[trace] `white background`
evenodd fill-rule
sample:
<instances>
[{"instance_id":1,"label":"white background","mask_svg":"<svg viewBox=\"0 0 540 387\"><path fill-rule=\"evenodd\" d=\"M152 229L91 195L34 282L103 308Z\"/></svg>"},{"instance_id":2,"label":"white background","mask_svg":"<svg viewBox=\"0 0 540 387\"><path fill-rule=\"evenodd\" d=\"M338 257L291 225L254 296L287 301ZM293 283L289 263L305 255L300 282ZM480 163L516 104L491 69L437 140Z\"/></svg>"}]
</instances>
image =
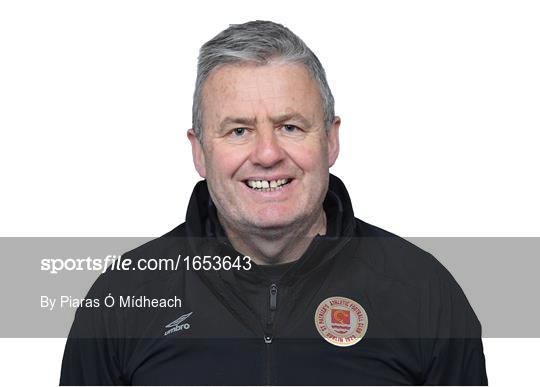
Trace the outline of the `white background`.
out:
<instances>
[{"instance_id":1,"label":"white background","mask_svg":"<svg viewBox=\"0 0 540 387\"><path fill-rule=\"evenodd\" d=\"M344 180L353 200L356 216L403 236L540 236L540 185L538 181L540 113L540 9L536 2L512 1L407 1L347 2L274 0L265 2L243 1L209 2L157 1L4 1L0 3L0 236L159 236L183 221L189 194L198 177L192 166L190 149L185 134L191 123L191 101L199 46L230 24L263 18L283 23L303 38L322 60L336 100L336 111L341 117L341 155L332 171ZM0 343L1 385L57 385L65 339L1 339ZM484 341L490 385L531 385L537 378L539 339L488 339Z\"/></svg>"}]
</instances>

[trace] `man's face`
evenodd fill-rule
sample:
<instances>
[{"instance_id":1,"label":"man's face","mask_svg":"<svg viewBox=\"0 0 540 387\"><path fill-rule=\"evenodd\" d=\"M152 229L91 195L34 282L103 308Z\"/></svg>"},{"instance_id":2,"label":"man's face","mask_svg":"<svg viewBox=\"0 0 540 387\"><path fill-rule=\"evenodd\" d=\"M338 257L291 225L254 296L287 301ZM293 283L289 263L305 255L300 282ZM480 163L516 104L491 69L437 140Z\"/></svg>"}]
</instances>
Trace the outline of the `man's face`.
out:
<instances>
[{"instance_id":1,"label":"man's face","mask_svg":"<svg viewBox=\"0 0 540 387\"><path fill-rule=\"evenodd\" d=\"M321 98L317 85L303 65L295 64L272 64L260 66L242 64L238 65L226 65L214 71L205 82L203 90L203 145L196 139L192 130L187 132L191 142L195 166L201 177L206 178L211 196L223 221L238 230L250 232L300 225L319 213L327 190L329 168L335 161L339 152L338 130L340 121L337 117L327 135L324 126Z\"/></svg>"}]
</instances>

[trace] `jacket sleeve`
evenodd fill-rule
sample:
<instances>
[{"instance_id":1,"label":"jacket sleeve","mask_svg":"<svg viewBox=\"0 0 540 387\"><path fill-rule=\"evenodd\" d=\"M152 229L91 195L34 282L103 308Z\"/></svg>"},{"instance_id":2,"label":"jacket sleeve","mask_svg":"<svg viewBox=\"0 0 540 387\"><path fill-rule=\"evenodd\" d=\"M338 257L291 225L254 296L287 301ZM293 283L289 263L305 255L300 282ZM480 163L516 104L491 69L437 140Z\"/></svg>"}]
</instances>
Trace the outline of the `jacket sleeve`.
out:
<instances>
[{"instance_id":1,"label":"jacket sleeve","mask_svg":"<svg viewBox=\"0 0 540 387\"><path fill-rule=\"evenodd\" d=\"M425 355L424 368L424 384L429 385L488 385L481 335L481 325L462 290L455 280L443 267L437 278L428 283L423 296L424 303L423 307L427 321L421 333L426 339L422 341Z\"/></svg>"},{"instance_id":2,"label":"jacket sleeve","mask_svg":"<svg viewBox=\"0 0 540 387\"><path fill-rule=\"evenodd\" d=\"M60 385L124 385L118 354L118 332L114 329L118 322L113 319L114 309L104 306L104 298L108 296L107 272L98 278L85 298L99 300L99 307L79 307L76 313L75 318L68 337L64 353L61 370Z\"/></svg>"}]
</instances>

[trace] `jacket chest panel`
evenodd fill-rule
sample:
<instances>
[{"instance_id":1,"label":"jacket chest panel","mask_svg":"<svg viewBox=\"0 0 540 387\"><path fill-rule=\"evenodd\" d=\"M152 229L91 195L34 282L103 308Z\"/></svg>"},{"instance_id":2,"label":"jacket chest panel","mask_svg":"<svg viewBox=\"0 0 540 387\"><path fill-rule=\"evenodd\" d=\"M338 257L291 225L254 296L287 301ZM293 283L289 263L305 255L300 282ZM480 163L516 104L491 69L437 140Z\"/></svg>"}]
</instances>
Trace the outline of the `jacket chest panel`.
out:
<instances>
[{"instance_id":1,"label":"jacket chest panel","mask_svg":"<svg viewBox=\"0 0 540 387\"><path fill-rule=\"evenodd\" d=\"M283 384L324 385L365 384L371 385L386 384L418 384L420 371L412 356L403 352L403 348L410 344L393 341L366 341L347 348L336 347L320 340L308 339L276 339L270 344L266 344L260 339L213 339L209 340L191 339L179 339L175 340L164 340L158 345L149 345L144 358L130 373L129 378L132 384L144 384L216 385L229 384L238 385Z\"/></svg>"}]
</instances>

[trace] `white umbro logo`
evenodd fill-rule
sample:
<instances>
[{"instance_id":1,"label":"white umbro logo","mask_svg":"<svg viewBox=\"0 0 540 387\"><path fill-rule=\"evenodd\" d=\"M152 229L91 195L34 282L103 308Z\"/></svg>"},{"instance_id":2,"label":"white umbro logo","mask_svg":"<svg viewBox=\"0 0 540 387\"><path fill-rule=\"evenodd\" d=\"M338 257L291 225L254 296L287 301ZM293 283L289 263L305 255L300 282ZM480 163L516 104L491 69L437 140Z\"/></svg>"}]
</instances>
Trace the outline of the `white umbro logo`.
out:
<instances>
[{"instance_id":1,"label":"white umbro logo","mask_svg":"<svg viewBox=\"0 0 540 387\"><path fill-rule=\"evenodd\" d=\"M192 315L193 312L191 312L181 316L177 319L173 321L165 326L167 328L171 328L164 333L164 337L165 336L175 332L182 330L186 330L190 328L190 324L187 323L183 324L181 323L183 322Z\"/></svg>"}]
</instances>

